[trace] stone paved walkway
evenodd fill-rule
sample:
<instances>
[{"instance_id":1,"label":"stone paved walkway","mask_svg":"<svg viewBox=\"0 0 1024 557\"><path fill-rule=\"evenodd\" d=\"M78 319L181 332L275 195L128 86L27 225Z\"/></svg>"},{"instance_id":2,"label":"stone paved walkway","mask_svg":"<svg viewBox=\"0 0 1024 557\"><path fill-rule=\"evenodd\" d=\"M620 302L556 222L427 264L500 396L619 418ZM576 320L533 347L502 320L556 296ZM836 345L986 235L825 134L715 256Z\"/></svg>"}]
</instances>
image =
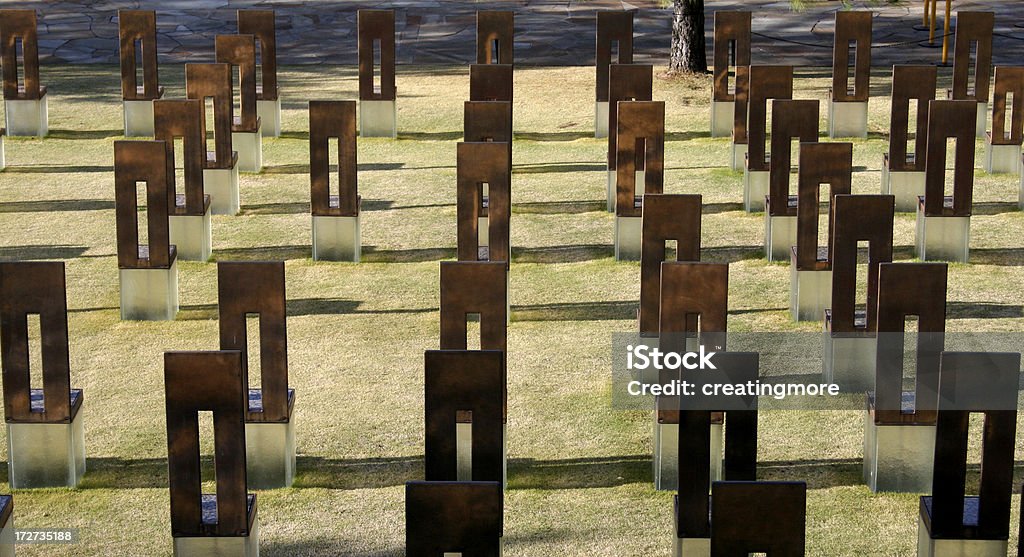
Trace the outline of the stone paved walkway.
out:
<instances>
[{"instance_id":1,"label":"stone paved walkway","mask_svg":"<svg viewBox=\"0 0 1024 557\"><path fill-rule=\"evenodd\" d=\"M36 0L32 1L0 0L0 7L34 7L40 14L40 52L43 63L117 63L117 9L158 9L158 42L162 62L210 61L215 35L235 32L236 9L275 7L278 17L279 61L283 64L354 64L356 60L356 9L362 7L391 7L396 9L397 57L401 64L469 63L475 55L475 11L486 9L511 9L516 11L515 62L525 65L586 65L593 64L595 9L636 9L636 59L665 63L670 39L671 13L657 0L477 0L340 0L329 2L314 0ZM803 65L830 65L833 12L841 5L838 0L808 1L810 7L799 13L792 12L789 0L707 0L709 55L711 36L711 14L717 9L746 9L754 11L754 60ZM873 65L937 62L941 49L926 47L927 31L913 28L921 23L922 0L903 0L895 4L857 0L856 7L875 11ZM1024 6L1024 0L957 0L956 9L995 10L997 23L994 51L996 64L1019 64L1024 50Z\"/></svg>"}]
</instances>

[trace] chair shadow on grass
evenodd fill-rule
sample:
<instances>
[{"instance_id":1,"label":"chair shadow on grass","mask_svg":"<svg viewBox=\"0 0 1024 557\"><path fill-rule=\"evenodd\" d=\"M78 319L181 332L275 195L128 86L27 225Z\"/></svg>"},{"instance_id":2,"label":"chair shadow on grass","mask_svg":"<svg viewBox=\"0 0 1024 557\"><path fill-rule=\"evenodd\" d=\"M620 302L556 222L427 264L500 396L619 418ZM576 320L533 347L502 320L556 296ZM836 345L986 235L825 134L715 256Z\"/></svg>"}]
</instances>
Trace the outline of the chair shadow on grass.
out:
<instances>
[{"instance_id":1,"label":"chair shadow on grass","mask_svg":"<svg viewBox=\"0 0 1024 557\"><path fill-rule=\"evenodd\" d=\"M433 141L453 141L462 139L464 135L463 131L457 131L417 132L400 132L396 135L398 140Z\"/></svg>"},{"instance_id":2,"label":"chair shadow on grass","mask_svg":"<svg viewBox=\"0 0 1024 557\"><path fill-rule=\"evenodd\" d=\"M46 138L55 139L105 139L124 136L124 129L104 130L79 130L57 129L50 129Z\"/></svg>"},{"instance_id":3,"label":"chair shadow on grass","mask_svg":"<svg viewBox=\"0 0 1024 557\"><path fill-rule=\"evenodd\" d=\"M299 214L310 213L310 202L280 202L278 203L248 204L242 207L241 214L246 215L263 215L286 214Z\"/></svg>"},{"instance_id":4,"label":"chair shadow on grass","mask_svg":"<svg viewBox=\"0 0 1024 557\"><path fill-rule=\"evenodd\" d=\"M602 212L606 210L606 202L599 200L588 201L582 200L576 201L555 201L535 202L513 203L512 208L512 214L539 214L544 215L567 214L581 214L595 212Z\"/></svg>"},{"instance_id":5,"label":"chair shadow on grass","mask_svg":"<svg viewBox=\"0 0 1024 557\"><path fill-rule=\"evenodd\" d=\"M637 318L638 301L593 301L591 302L575 302L512 306L512 321L594 321L617 320L633 320Z\"/></svg>"},{"instance_id":6,"label":"chair shadow on grass","mask_svg":"<svg viewBox=\"0 0 1024 557\"><path fill-rule=\"evenodd\" d=\"M352 537L351 531L341 531L336 533L332 531L328 534L305 536L301 539L295 539L296 534L292 533L287 537L281 537L269 539L261 539L259 544L261 553L265 555L347 555L351 557L404 557L406 553L404 545L393 546L389 549L374 550L369 552L357 552L351 549L367 541L359 537ZM382 542L376 540L377 545Z\"/></svg>"},{"instance_id":7,"label":"chair shadow on grass","mask_svg":"<svg viewBox=\"0 0 1024 557\"><path fill-rule=\"evenodd\" d=\"M715 263L728 263L746 260L754 260L764 258L764 246L757 245L755 246L728 246L702 247L701 252L701 261Z\"/></svg>"},{"instance_id":8,"label":"chair shadow on grass","mask_svg":"<svg viewBox=\"0 0 1024 557\"><path fill-rule=\"evenodd\" d=\"M512 171L513 175L520 174L568 173L581 172L593 172L606 171L607 167L605 163L592 163L578 162L574 163L557 162L551 163L515 164Z\"/></svg>"},{"instance_id":9,"label":"chair shadow on grass","mask_svg":"<svg viewBox=\"0 0 1024 557\"><path fill-rule=\"evenodd\" d=\"M539 247L512 247L512 261L516 263L531 263L552 264L589 261L614 257L614 247L606 244L582 244L578 245L543 246Z\"/></svg>"},{"instance_id":10,"label":"chair shadow on grass","mask_svg":"<svg viewBox=\"0 0 1024 557\"><path fill-rule=\"evenodd\" d=\"M971 264L993 265L1000 266L1024 266L1024 248L971 248L969 256Z\"/></svg>"},{"instance_id":11,"label":"chair shadow on grass","mask_svg":"<svg viewBox=\"0 0 1024 557\"><path fill-rule=\"evenodd\" d=\"M376 263L409 263L439 261L456 258L457 252L455 247L385 250L379 249L374 246L362 246L361 262Z\"/></svg>"},{"instance_id":12,"label":"chair shadow on grass","mask_svg":"<svg viewBox=\"0 0 1024 557\"><path fill-rule=\"evenodd\" d=\"M5 173L25 173L29 174L42 173L72 173L76 174L81 173L96 173L113 172L113 166L93 165L54 165L47 164L43 165L15 165L7 166L4 170Z\"/></svg>"},{"instance_id":13,"label":"chair shadow on grass","mask_svg":"<svg viewBox=\"0 0 1024 557\"><path fill-rule=\"evenodd\" d=\"M65 245L18 245L0 247L0 261L58 260L66 260L82 257L89 248L85 246Z\"/></svg>"},{"instance_id":14,"label":"chair shadow on grass","mask_svg":"<svg viewBox=\"0 0 1024 557\"><path fill-rule=\"evenodd\" d=\"M718 214L722 213L743 211L743 203L737 202L733 203L705 203L702 207L702 214Z\"/></svg>"},{"instance_id":15,"label":"chair shadow on grass","mask_svg":"<svg viewBox=\"0 0 1024 557\"><path fill-rule=\"evenodd\" d=\"M10 201L0 204L0 213L56 212L88 211L113 210L116 206L113 200L91 199L70 199L67 200Z\"/></svg>"},{"instance_id":16,"label":"chair shadow on grass","mask_svg":"<svg viewBox=\"0 0 1024 557\"><path fill-rule=\"evenodd\" d=\"M307 163L289 163L263 167L262 174L267 175L309 175L311 166ZM361 172L368 171L385 171L398 170L404 167L404 163L399 162L395 163L361 163L357 165L357 171ZM337 173L338 171L337 165L330 165L330 172Z\"/></svg>"},{"instance_id":17,"label":"chair shadow on grass","mask_svg":"<svg viewBox=\"0 0 1024 557\"><path fill-rule=\"evenodd\" d=\"M508 461L508 488L542 490L604 488L652 481L651 454L548 460L513 458ZM422 480L424 476L423 455L352 459L337 459L301 454L297 458L295 488L337 489L342 490L373 489L401 486L410 481ZM88 457L88 470L80 485L79 489L166 489L168 485L167 460L163 458L128 459L117 457ZM806 481L808 489L826 489L834 487L862 485L862 460L858 458L841 458L782 461L759 461L757 478L762 481L797 480ZM200 466L204 477L213 477L213 455L201 455ZM975 463L968 465L968 482L977 483L981 467ZM1014 462L1015 484L1024 474L1024 460ZM8 482L8 468L4 463L0 465L0 481Z\"/></svg>"},{"instance_id":18,"label":"chair shadow on grass","mask_svg":"<svg viewBox=\"0 0 1024 557\"><path fill-rule=\"evenodd\" d=\"M650 455L625 455L621 456L589 457L572 459L540 460L529 458L520 458L510 459L508 465L508 489L542 489L546 490L567 489L605 488L652 481L652 459Z\"/></svg>"},{"instance_id":19,"label":"chair shadow on grass","mask_svg":"<svg viewBox=\"0 0 1024 557\"><path fill-rule=\"evenodd\" d=\"M863 485L863 460L858 458L841 458L837 459L814 459L795 461L758 461L757 478L762 481L780 481L793 480L806 481L808 489L825 489L833 487Z\"/></svg>"},{"instance_id":20,"label":"chair shadow on grass","mask_svg":"<svg viewBox=\"0 0 1024 557\"><path fill-rule=\"evenodd\" d=\"M291 298L286 301L286 316L291 317L298 317L324 315L381 314L403 314L436 313L439 308L360 309L363 301L338 298ZM216 320L219 315L219 309L216 303L181 305L176 320L180 321L203 320ZM116 308L99 308L103 309L118 309Z\"/></svg>"},{"instance_id":21,"label":"chair shadow on grass","mask_svg":"<svg viewBox=\"0 0 1024 557\"><path fill-rule=\"evenodd\" d=\"M312 257L312 247L309 243L304 245L293 245L233 248L220 248L214 250L214 257L219 261L276 261L296 259L308 259Z\"/></svg>"},{"instance_id":22,"label":"chair shadow on grass","mask_svg":"<svg viewBox=\"0 0 1024 557\"><path fill-rule=\"evenodd\" d=\"M1020 210L1017 202L976 202L972 204L971 211L973 215L982 215L987 216L1019 212Z\"/></svg>"},{"instance_id":23,"label":"chair shadow on grass","mask_svg":"<svg viewBox=\"0 0 1024 557\"><path fill-rule=\"evenodd\" d=\"M288 299L287 304L287 313L288 317L328 315L371 314L377 315L388 314L405 314L436 313L440 309L435 307L417 308L367 309L361 309L363 302L358 300L350 300L338 298L301 298L297 299Z\"/></svg>"},{"instance_id":24,"label":"chair shadow on grass","mask_svg":"<svg viewBox=\"0 0 1024 557\"><path fill-rule=\"evenodd\" d=\"M304 201L302 202L288 202L253 204L249 204L242 207L241 214L246 215L302 214L310 214L311 210L310 202ZM362 199L360 207L362 211L384 211L392 208L394 201L390 200ZM0 213L5 211L0 205Z\"/></svg>"},{"instance_id":25,"label":"chair shadow on grass","mask_svg":"<svg viewBox=\"0 0 1024 557\"><path fill-rule=\"evenodd\" d=\"M514 140L546 142L572 141L580 139L594 139L594 131L559 131L557 132L514 132L513 136Z\"/></svg>"},{"instance_id":26,"label":"chair shadow on grass","mask_svg":"<svg viewBox=\"0 0 1024 557\"><path fill-rule=\"evenodd\" d=\"M952 301L947 303L947 319L983 319L1006 318L1019 318L1024 317L1024 305L1012 304L1005 304L981 302L966 302Z\"/></svg>"},{"instance_id":27,"label":"chair shadow on grass","mask_svg":"<svg viewBox=\"0 0 1024 557\"><path fill-rule=\"evenodd\" d=\"M424 476L424 459L423 455L395 457L380 457L357 459L334 459L308 455L299 455L296 464L297 473L295 488L320 488L348 490L400 486L409 481L423 480Z\"/></svg>"}]
</instances>

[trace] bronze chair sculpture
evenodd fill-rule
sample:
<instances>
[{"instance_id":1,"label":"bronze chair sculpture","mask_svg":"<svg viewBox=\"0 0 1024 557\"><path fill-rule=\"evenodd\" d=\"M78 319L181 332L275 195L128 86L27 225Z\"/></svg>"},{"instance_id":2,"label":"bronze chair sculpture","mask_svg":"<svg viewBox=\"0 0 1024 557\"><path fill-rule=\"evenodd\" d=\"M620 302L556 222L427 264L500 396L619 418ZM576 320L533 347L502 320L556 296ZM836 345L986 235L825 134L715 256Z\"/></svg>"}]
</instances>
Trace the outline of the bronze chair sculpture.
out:
<instances>
[{"instance_id":1,"label":"bronze chair sculpture","mask_svg":"<svg viewBox=\"0 0 1024 557\"><path fill-rule=\"evenodd\" d=\"M825 311L823 328L824 332L823 374L825 383L835 383L846 392L865 392L873 387L875 377L877 305L879 264L892 262L894 203L892 196L874 195L835 195L832 205L832 276L830 308ZM857 256L859 242L868 242L868 267L866 285L857 285ZM863 310L857 307L858 291L866 293L866 303Z\"/></svg>"},{"instance_id":2,"label":"bronze chair sculpture","mask_svg":"<svg viewBox=\"0 0 1024 557\"><path fill-rule=\"evenodd\" d=\"M695 349L694 343L707 347L708 351L725 351L728 286L728 264L689 262L663 262L662 266L659 320L659 346L662 351L682 352ZM680 458L679 448L680 406L678 397L660 396L656 398L654 450L654 472L655 488L661 490L676 490ZM680 371L664 369L658 372L658 382L664 384L680 378ZM717 428L716 436L720 437L721 429ZM715 421L721 422L720 416L715 416Z\"/></svg>"},{"instance_id":3,"label":"bronze chair sculpture","mask_svg":"<svg viewBox=\"0 0 1024 557\"><path fill-rule=\"evenodd\" d=\"M700 253L702 199L700 195L684 195L652 194L647 196L643 210L641 255L640 304L638 314L640 336L656 336L659 330L660 310L661 274L662 263L666 260L666 242L672 240L676 242L675 261L700 261Z\"/></svg>"},{"instance_id":4,"label":"bronze chair sculpture","mask_svg":"<svg viewBox=\"0 0 1024 557\"><path fill-rule=\"evenodd\" d=\"M177 267L177 248L169 242L168 217L170 209L167 182L168 175L165 143L161 141L115 141L114 146L114 166L118 264L119 270L121 320L173 320L178 310ZM140 238L137 202L137 185L145 182L146 191L145 236Z\"/></svg>"},{"instance_id":5,"label":"bronze chair sculpture","mask_svg":"<svg viewBox=\"0 0 1024 557\"><path fill-rule=\"evenodd\" d=\"M507 143L501 142L462 142L457 145L457 219L458 261L499 261L508 264L511 258L510 239L511 191Z\"/></svg>"},{"instance_id":6,"label":"bronze chair sculpture","mask_svg":"<svg viewBox=\"0 0 1024 557\"><path fill-rule=\"evenodd\" d=\"M635 64L611 64L609 72L609 82L608 139L607 162L608 174L607 197L607 211L615 212L618 154L616 132L618 128L618 102L623 101L652 101L653 73L653 67L649 65ZM644 171L642 164L635 169L637 173ZM644 182L643 177L638 177L638 182Z\"/></svg>"},{"instance_id":7,"label":"bronze chair sculpture","mask_svg":"<svg viewBox=\"0 0 1024 557\"><path fill-rule=\"evenodd\" d=\"M791 99L793 94L793 66L765 66L755 65L749 67L746 116L747 122L745 131L747 143L746 163L744 169L744 207L747 212L755 212L764 210L763 202L769 188L770 163L766 149L768 99ZM740 93L737 93L737 107L740 101ZM742 78L738 76L737 83Z\"/></svg>"},{"instance_id":8,"label":"bronze chair sculpture","mask_svg":"<svg viewBox=\"0 0 1024 557\"><path fill-rule=\"evenodd\" d=\"M928 557L941 555L953 548L969 547L976 555L1001 555L1007 552L1013 482L1014 454L1017 413L1017 397L1020 375L1020 353L968 352L945 352L941 355L939 394L934 460L935 469L931 495L920 497L919 529L919 554ZM967 453L971 413L983 414L980 478L977 496L967 496Z\"/></svg>"},{"instance_id":9,"label":"bronze chair sculpture","mask_svg":"<svg viewBox=\"0 0 1024 557\"><path fill-rule=\"evenodd\" d=\"M405 519L406 541L405 554L409 557L435 557L448 553L460 553L468 557L498 557L502 554L501 545L503 530L503 496L501 484L497 482L422 482L406 482L405 497Z\"/></svg>"},{"instance_id":10,"label":"bronze chair sculpture","mask_svg":"<svg viewBox=\"0 0 1024 557\"><path fill-rule=\"evenodd\" d=\"M644 101L619 101L617 105L616 151L615 210L615 260L639 260L641 253L643 199L648 194L661 194L663 189L664 179L665 108L664 102ZM642 178L642 184L637 183L637 177Z\"/></svg>"},{"instance_id":11,"label":"bronze chair sculpture","mask_svg":"<svg viewBox=\"0 0 1024 557\"><path fill-rule=\"evenodd\" d=\"M925 181L925 195L918 200L915 252L921 260L941 260L966 263L969 258L969 234L974 182L975 145L971 112L975 101L953 100L932 101L929 109ZM947 141L951 139L956 142L953 172L952 196L946 196Z\"/></svg>"},{"instance_id":12,"label":"bronze chair sculpture","mask_svg":"<svg viewBox=\"0 0 1024 557\"><path fill-rule=\"evenodd\" d=\"M1 9L0 14L0 65L2 69L6 135L12 136L28 136L45 137L48 133L48 106L47 87L40 85L37 24L35 9ZM18 55L20 46L21 60Z\"/></svg>"},{"instance_id":13,"label":"bronze chair sculpture","mask_svg":"<svg viewBox=\"0 0 1024 557\"><path fill-rule=\"evenodd\" d=\"M816 321L823 318L824 312L831 302L832 268L832 205L836 195L851 193L852 175L853 145L849 143L811 143L800 143L800 167L798 171L798 191L796 213L796 244L790 248L790 309L792 318L796 321ZM819 230L819 203L822 185L828 185L828 221L825 236L825 246L820 245Z\"/></svg>"},{"instance_id":14,"label":"bronze chair sculpture","mask_svg":"<svg viewBox=\"0 0 1024 557\"><path fill-rule=\"evenodd\" d=\"M237 351L213 351L209 352L167 352L164 356L164 364L171 526L175 555L208 555L219 548L234 555L258 556L259 536L256 495L247 493L245 416L246 408L246 389L242 366L242 355ZM199 412L212 412L213 418L216 476L216 494L202 493L199 433Z\"/></svg>"},{"instance_id":15,"label":"bronze chair sculpture","mask_svg":"<svg viewBox=\"0 0 1024 557\"><path fill-rule=\"evenodd\" d=\"M397 134L396 90L395 77L395 12L391 10L372 10L360 9L358 16L359 111L360 137L386 137L395 138Z\"/></svg>"},{"instance_id":16,"label":"bronze chair sculpture","mask_svg":"<svg viewBox=\"0 0 1024 557\"><path fill-rule=\"evenodd\" d=\"M213 131L214 151L209 151L204 146L203 169L204 190L211 195L211 212L218 215L236 215L240 209L240 201L238 187L239 155L233 148L234 99L230 64L190 64L185 64L186 86L186 95L188 99L199 101L204 108L209 101L213 106L213 121L208 121L206 109L201 110L200 133L205 139Z\"/></svg>"},{"instance_id":17,"label":"bronze chair sculpture","mask_svg":"<svg viewBox=\"0 0 1024 557\"><path fill-rule=\"evenodd\" d=\"M154 137L165 144L167 163L167 184L170 242L177 247L178 255L182 260L208 261L212 254L212 240L211 197L205 194L203 167L207 139L202 134L202 101L189 99L157 100L152 103L154 118ZM180 138L182 143L184 184L183 193L179 194L176 186L175 141Z\"/></svg>"},{"instance_id":18,"label":"bronze chair sculpture","mask_svg":"<svg viewBox=\"0 0 1024 557\"><path fill-rule=\"evenodd\" d=\"M947 265L942 263L882 263L879 267L878 291L876 367L874 389L866 394L864 480L872 491L928 492L931 487L935 438L935 420L938 401L939 371L939 357L944 348L947 281ZM912 371L915 384L913 391L904 391L903 384L907 371L904 367L906 341L914 338L907 335L906 322L911 315L917 318L917 330L915 347L915 365Z\"/></svg>"},{"instance_id":19,"label":"bronze chair sculpture","mask_svg":"<svg viewBox=\"0 0 1024 557\"><path fill-rule=\"evenodd\" d=\"M1024 68L1001 66L995 69L993 104L992 130L986 134L986 149L985 170L989 173L1009 173L1019 175L1021 170L1021 146L1024 139Z\"/></svg>"},{"instance_id":20,"label":"bronze chair sculpture","mask_svg":"<svg viewBox=\"0 0 1024 557\"><path fill-rule=\"evenodd\" d=\"M711 400L691 402L699 408L685 408L690 403L684 403L679 415L678 440L680 459L678 474L678 492L675 498L675 539L677 555L690 555L711 544L715 527L708 492L712 490L712 476L721 477L726 483L756 480L757 458L757 432L758 426L757 397L753 397L749 405L741 409L726 402L727 407L715 407ZM713 374L728 377L729 382L740 383L759 380L759 357L757 353L724 352L715 355L714 359L717 369ZM712 441L715 435L724 437L724 446ZM720 469L717 474L711 464L713 460ZM716 480L715 486L722 485Z\"/></svg>"},{"instance_id":21,"label":"bronze chair sculpture","mask_svg":"<svg viewBox=\"0 0 1024 557\"><path fill-rule=\"evenodd\" d=\"M506 389L506 375L503 352L495 350L430 350L425 352L425 468L427 481L494 481L505 485L505 415L503 395Z\"/></svg>"},{"instance_id":22,"label":"bronze chair sculpture","mask_svg":"<svg viewBox=\"0 0 1024 557\"><path fill-rule=\"evenodd\" d=\"M788 258L792 247L797 244L797 196L791 195L792 141L799 140L800 145L817 142L819 105L818 100L799 100L777 99L772 101L772 125L768 191L763 200L765 211L765 256L770 261L783 261ZM801 155L799 163L804 163ZM756 194L751 190L750 195Z\"/></svg>"},{"instance_id":23,"label":"bronze chair sculpture","mask_svg":"<svg viewBox=\"0 0 1024 557\"><path fill-rule=\"evenodd\" d=\"M924 194L925 165L928 123L928 112L931 101L935 99L937 68L933 66L907 66L895 65L893 69L889 147L883 158L881 193L894 195L896 210L902 212L916 211L918 197ZM908 129L912 124L914 132L914 152L908 152ZM911 105L916 109L916 122L910 122Z\"/></svg>"},{"instance_id":24,"label":"bronze chair sculpture","mask_svg":"<svg viewBox=\"0 0 1024 557\"><path fill-rule=\"evenodd\" d=\"M154 128L153 101L162 98L165 89L159 86L155 10L120 10L118 14L119 28L119 52L124 119L125 137L141 136L154 137ZM140 65L142 70L142 83L137 83Z\"/></svg>"},{"instance_id":25,"label":"bronze chair sculpture","mask_svg":"<svg viewBox=\"0 0 1024 557\"><path fill-rule=\"evenodd\" d=\"M310 168L313 258L317 260L346 261L359 262L361 258L361 199L358 193L357 145L356 130L356 101L309 101L310 132ZM331 190L330 152L332 140L337 140L338 186L337 196Z\"/></svg>"},{"instance_id":26,"label":"bronze chair sculpture","mask_svg":"<svg viewBox=\"0 0 1024 557\"><path fill-rule=\"evenodd\" d=\"M596 92L595 115L595 138L603 138L608 136L608 114L609 72L611 64L633 64L633 25L634 13L630 11L601 10L597 12L596 23Z\"/></svg>"},{"instance_id":27,"label":"bronze chair sculpture","mask_svg":"<svg viewBox=\"0 0 1024 557\"><path fill-rule=\"evenodd\" d=\"M739 88L737 70L738 66L749 67L751 60L751 11L715 11L714 16L714 41L711 122L711 137L728 137L733 130L736 98L736 92ZM734 79L730 86L730 75Z\"/></svg>"},{"instance_id":28,"label":"bronze chair sculpture","mask_svg":"<svg viewBox=\"0 0 1024 557\"><path fill-rule=\"evenodd\" d=\"M277 75L275 10L245 10L237 11L238 33L244 35L254 35L258 46L258 65L262 81L256 85L257 114L262 124L261 128L265 137L279 137L281 133L281 112L280 91Z\"/></svg>"},{"instance_id":29,"label":"bronze chair sculpture","mask_svg":"<svg viewBox=\"0 0 1024 557\"><path fill-rule=\"evenodd\" d=\"M514 38L514 11L477 11L477 31L476 64L513 64Z\"/></svg>"},{"instance_id":30,"label":"bronze chair sculpture","mask_svg":"<svg viewBox=\"0 0 1024 557\"><path fill-rule=\"evenodd\" d=\"M71 388L65 275L63 262L0 262L0 351L2 355L3 390L8 444L8 477L12 488L61 487L77 487L86 467L83 420L80 416L84 395L82 389ZM41 361L42 388L32 388L30 348L30 318L37 315Z\"/></svg>"},{"instance_id":31,"label":"bronze chair sculpture","mask_svg":"<svg viewBox=\"0 0 1024 557\"><path fill-rule=\"evenodd\" d=\"M257 489L262 489L291 486L295 470L294 389L288 387L288 371L284 262L218 262L218 292L220 343L221 350L239 351L242 359L242 377L247 389L246 426L246 457L248 485ZM256 361L249 355L248 318L256 318L258 325L258 334L260 382L257 387L249 388L250 365Z\"/></svg>"},{"instance_id":32,"label":"bronze chair sculpture","mask_svg":"<svg viewBox=\"0 0 1024 557\"><path fill-rule=\"evenodd\" d=\"M234 112L231 124L232 146L238 154L238 167L240 171L251 172L260 172L263 166L262 147L262 126L257 110L256 53L255 35L217 35L216 40L216 62L229 65L231 74L235 75L237 67L239 101L238 110ZM234 106L234 93L230 101Z\"/></svg>"},{"instance_id":33,"label":"bronze chair sculpture","mask_svg":"<svg viewBox=\"0 0 1024 557\"><path fill-rule=\"evenodd\" d=\"M835 28L833 52L833 82L829 92L828 116L829 138L848 137L867 138L867 112L870 88L871 53L872 45L872 23L873 11L848 11L840 10L835 12ZM850 59L853 55L853 83L851 88L850 79Z\"/></svg>"},{"instance_id":34,"label":"bronze chair sculpture","mask_svg":"<svg viewBox=\"0 0 1024 557\"><path fill-rule=\"evenodd\" d=\"M976 104L976 123L975 132L977 137L985 137L992 68L992 46L995 17L993 12L958 11L956 15L956 24L954 44L953 79L953 87L947 90L947 98L951 100L973 100Z\"/></svg>"}]
</instances>

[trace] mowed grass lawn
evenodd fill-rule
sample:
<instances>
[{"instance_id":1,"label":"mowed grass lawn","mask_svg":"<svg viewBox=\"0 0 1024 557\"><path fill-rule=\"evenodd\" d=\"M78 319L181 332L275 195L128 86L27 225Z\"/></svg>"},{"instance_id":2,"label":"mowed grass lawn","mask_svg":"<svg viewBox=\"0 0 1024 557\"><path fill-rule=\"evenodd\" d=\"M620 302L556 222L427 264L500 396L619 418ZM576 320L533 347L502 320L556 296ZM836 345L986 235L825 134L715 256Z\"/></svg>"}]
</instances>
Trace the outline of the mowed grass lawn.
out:
<instances>
[{"instance_id":1,"label":"mowed grass lawn","mask_svg":"<svg viewBox=\"0 0 1024 557\"><path fill-rule=\"evenodd\" d=\"M358 95L354 67L286 68L283 73L284 135L264 142L265 172L241 177L242 215L213 219L216 260L286 260L290 382L297 391L298 474L294 488L258 493L263 555L404 555L404 483L423 475L423 350L438 348L439 260L454 258L456 244L455 157L468 85L467 67L399 67L399 140L363 139L359 144L364 260L361 264L315 263L310 258L308 99L353 99ZM593 68L520 68L516 70L511 283L512 324L509 328L509 487L504 498L506 555L650 556L671 554L673 493L653 491L651 483L651 417L647 412L614 410L610 404L611 333L634 331L640 266L613 261L613 217L604 211L606 141L593 139ZM43 82L50 87L50 138L6 140L8 168L0 176L0 260L66 260L73 385L84 388L89 470L80 489L15 492L18 527L79 527L82 541L76 546L19 546L18 555L170 555L162 358L163 351L218 349L215 263L179 262L181 313L173 323L138 323L119 320L112 163L114 141L122 138L118 69L111 66L43 67ZM742 212L742 175L727 170L728 140L708 137L709 79L656 79L654 97L667 104L666 192L702 194L704 260L730 263L730 331L817 331L819 323L793 324L788 315L789 268L763 260L763 217ZM808 555L916 555L917 496L871 494L861 481L862 421L860 412L764 412L759 437L760 478L808 481ZM972 227L972 265L950 265L948 331L1016 331L1024 328L1024 215L1016 210L1018 184L1013 176L988 176L978 169ZM855 142L854 193L878 193L882 155L887 146L889 78L880 70L873 80L869 140ZM800 68L796 97L822 99L822 131L829 70ZM896 259L912 259L914 217L900 214L895 223ZM182 66L160 68L168 99L183 96ZM6 491L6 467L0 467L0 491Z\"/></svg>"}]
</instances>

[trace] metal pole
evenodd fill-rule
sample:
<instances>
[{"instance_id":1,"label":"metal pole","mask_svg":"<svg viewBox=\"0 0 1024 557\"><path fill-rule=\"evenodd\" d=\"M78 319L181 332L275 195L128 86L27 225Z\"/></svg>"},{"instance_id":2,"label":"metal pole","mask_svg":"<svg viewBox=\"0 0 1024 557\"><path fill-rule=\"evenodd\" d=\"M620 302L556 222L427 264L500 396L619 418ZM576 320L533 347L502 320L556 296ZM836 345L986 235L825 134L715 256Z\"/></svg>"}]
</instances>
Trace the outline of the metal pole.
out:
<instances>
[{"instance_id":1,"label":"metal pole","mask_svg":"<svg viewBox=\"0 0 1024 557\"><path fill-rule=\"evenodd\" d=\"M945 65L948 63L948 47L950 28L951 4L952 0L946 0L944 26L944 30L942 50L942 64Z\"/></svg>"},{"instance_id":2,"label":"metal pole","mask_svg":"<svg viewBox=\"0 0 1024 557\"><path fill-rule=\"evenodd\" d=\"M936 18L937 0L931 0L931 7L929 29L929 45L934 44L936 22Z\"/></svg>"},{"instance_id":3,"label":"metal pole","mask_svg":"<svg viewBox=\"0 0 1024 557\"><path fill-rule=\"evenodd\" d=\"M929 24L929 5L931 0L924 0L924 5L922 23L923 28L927 28Z\"/></svg>"}]
</instances>

